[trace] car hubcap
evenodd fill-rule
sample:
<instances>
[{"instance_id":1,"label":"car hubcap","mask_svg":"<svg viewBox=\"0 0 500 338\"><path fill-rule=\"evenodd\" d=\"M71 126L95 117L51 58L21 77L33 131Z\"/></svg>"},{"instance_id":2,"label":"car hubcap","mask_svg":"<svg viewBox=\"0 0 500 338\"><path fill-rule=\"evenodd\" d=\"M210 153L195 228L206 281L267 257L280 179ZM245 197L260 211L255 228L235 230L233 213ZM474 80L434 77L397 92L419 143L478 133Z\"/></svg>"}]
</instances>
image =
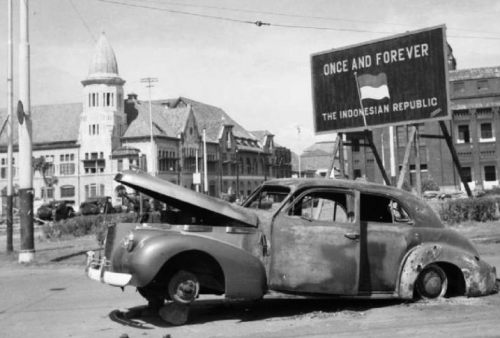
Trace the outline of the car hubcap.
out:
<instances>
[{"instance_id":1,"label":"car hubcap","mask_svg":"<svg viewBox=\"0 0 500 338\"><path fill-rule=\"evenodd\" d=\"M179 284L177 288L176 293L178 297L185 301L191 301L195 299L197 291L196 283L193 281L189 280Z\"/></svg>"},{"instance_id":2,"label":"car hubcap","mask_svg":"<svg viewBox=\"0 0 500 338\"><path fill-rule=\"evenodd\" d=\"M428 297L436 297L440 295L442 288L442 282L441 278L436 272L432 271L431 270L424 278L422 282L423 289L425 293Z\"/></svg>"}]
</instances>

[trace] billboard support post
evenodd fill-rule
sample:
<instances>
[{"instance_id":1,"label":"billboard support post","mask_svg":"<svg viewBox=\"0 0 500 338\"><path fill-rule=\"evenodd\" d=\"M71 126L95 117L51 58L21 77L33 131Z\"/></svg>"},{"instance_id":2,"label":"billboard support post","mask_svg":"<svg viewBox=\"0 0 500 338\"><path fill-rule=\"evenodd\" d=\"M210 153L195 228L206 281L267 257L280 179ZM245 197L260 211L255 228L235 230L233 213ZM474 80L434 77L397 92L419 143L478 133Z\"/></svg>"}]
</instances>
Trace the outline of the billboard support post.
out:
<instances>
[{"instance_id":1,"label":"billboard support post","mask_svg":"<svg viewBox=\"0 0 500 338\"><path fill-rule=\"evenodd\" d=\"M439 121L439 123L445 139L449 148L454 162L460 177L468 196L472 198L472 193L463 173L463 172L458 156L454 147L453 144L450 134L448 132L446 125L443 121Z\"/></svg>"},{"instance_id":2,"label":"billboard support post","mask_svg":"<svg viewBox=\"0 0 500 338\"><path fill-rule=\"evenodd\" d=\"M373 141L373 134L371 130L365 130L365 136L373 153L378 166L380 170L386 185L390 186L391 182L385 170L384 165L379 154L377 149Z\"/></svg>"},{"instance_id":3,"label":"billboard support post","mask_svg":"<svg viewBox=\"0 0 500 338\"><path fill-rule=\"evenodd\" d=\"M406 146L405 153L402 165L402 168L399 175L397 186L397 188L401 189L403 185L406 175L408 167L411 150L411 148L415 135L416 131L416 127L413 127L410 133L408 141Z\"/></svg>"},{"instance_id":4,"label":"billboard support post","mask_svg":"<svg viewBox=\"0 0 500 338\"><path fill-rule=\"evenodd\" d=\"M341 133L338 134L339 140L338 144L339 146L339 161L340 171L340 175L342 179L346 179L345 166L344 148L343 145L343 134Z\"/></svg>"},{"instance_id":5,"label":"billboard support post","mask_svg":"<svg viewBox=\"0 0 500 338\"><path fill-rule=\"evenodd\" d=\"M413 127L415 130L414 144L415 148L415 161L416 179L416 183L417 197L421 197L422 193L421 188L421 173L420 152L420 144L418 126L416 125Z\"/></svg>"},{"instance_id":6,"label":"billboard support post","mask_svg":"<svg viewBox=\"0 0 500 338\"><path fill-rule=\"evenodd\" d=\"M341 136L338 133L334 142L332 154L332 159L331 164L328 171L325 177L329 179L334 171L335 157L338 150L339 152ZM342 149L340 149L341 153L342 151Z\"/></svg>"}]
</instances>

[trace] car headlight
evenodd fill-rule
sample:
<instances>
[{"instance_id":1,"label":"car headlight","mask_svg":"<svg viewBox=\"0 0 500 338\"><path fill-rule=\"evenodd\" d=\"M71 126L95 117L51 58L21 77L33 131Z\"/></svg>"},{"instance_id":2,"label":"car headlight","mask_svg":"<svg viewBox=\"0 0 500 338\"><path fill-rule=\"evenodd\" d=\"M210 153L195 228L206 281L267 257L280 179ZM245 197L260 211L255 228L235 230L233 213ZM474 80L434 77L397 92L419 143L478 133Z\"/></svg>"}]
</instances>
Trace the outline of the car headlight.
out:
<instances>
[{"instance_id":1,"label":"car headlight","mask_svg":"<svg viewBox=\"0 0 500 338\"><path fill-rule=\"evenodd\" d=\"M124 246L128 251L132 251L134 249L135 245L134 235L132 231L130 231L127 235L124 240Z\"/></svg>"}]
</instances>

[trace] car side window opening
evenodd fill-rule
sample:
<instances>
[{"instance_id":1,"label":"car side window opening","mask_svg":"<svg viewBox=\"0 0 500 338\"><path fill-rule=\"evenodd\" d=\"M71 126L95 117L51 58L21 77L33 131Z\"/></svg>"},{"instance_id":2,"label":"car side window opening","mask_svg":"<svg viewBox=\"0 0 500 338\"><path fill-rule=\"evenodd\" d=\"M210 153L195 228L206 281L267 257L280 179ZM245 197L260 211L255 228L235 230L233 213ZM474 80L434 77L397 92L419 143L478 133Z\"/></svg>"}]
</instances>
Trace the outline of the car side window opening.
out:
<instances>
[{"instance_id":1,"label":"car side window opening","mask_svg":"<svg viewBox=\"0 0 500 338\"><path fill-rule=\"evenodd\" d=\"M276 187L268 186L270 187L265 187L253 195L250 196L249 199L244 202L243 206L254 209L259 209L274 212L278 209L281 204L289 194L290 190L288 187Z\"/></svg>"},{"instance_id":2,"label":"car side window opening","mask_svg":"<svg viewBox=\"0 0 500 338\"><path fill-rule=\"evenodd\" d=\"M387 223L406 223L410 221L410 218L407 212L399 202L386 196L367 194L362 193L360 196L361 221Z\"/></svg>"},{"instance_id":3,"label":"car side window opening","mask_svg":"<svg viewBox=\"0 0 500 338\"><path fill-rule=\"evenodd\" d=\"M313 191L304 195L297 200L289 211L289 215L294 216L299 216L304 219L310 220L323 221L346 223L351 223L355 221L354 212L354 196L345 192L321 191Z\"/></svg>"}]
</instances>

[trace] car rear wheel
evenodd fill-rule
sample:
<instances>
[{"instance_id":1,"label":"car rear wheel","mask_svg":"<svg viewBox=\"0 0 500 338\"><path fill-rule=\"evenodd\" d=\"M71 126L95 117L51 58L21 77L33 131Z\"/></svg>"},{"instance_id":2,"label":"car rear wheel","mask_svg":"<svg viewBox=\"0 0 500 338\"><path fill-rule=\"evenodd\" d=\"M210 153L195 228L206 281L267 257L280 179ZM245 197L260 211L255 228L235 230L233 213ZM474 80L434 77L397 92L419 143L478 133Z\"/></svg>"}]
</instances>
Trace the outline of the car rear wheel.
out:
<instances>
[{"instance_id":1,"label":"car rear wheel","mask_svg":"<svg viewBox=\"0 0 500 338\"><path fill-rule=\"evenodd\" d=\"M181 270L172 276L169 282L168 286L168 290L170 298L175 302L183 305L187 305L193 302L197 297L199 293L200 288L200 284L198 279L195 274L185 270Z\"/></svg>"},{"instance_id":2,"label":"car rear wheel","mask_svg":"<svg viewBox=\"0 0 500 338\"><path fill-rule=\"evenodd\" d=\"M419 298L427 300L436 299L444 297L447 291L448 285L448 279L446 274L442 268L435 264L430 264L421 271L417 280L416 287L417 294Z\"/></svg>"}]
</instances>

